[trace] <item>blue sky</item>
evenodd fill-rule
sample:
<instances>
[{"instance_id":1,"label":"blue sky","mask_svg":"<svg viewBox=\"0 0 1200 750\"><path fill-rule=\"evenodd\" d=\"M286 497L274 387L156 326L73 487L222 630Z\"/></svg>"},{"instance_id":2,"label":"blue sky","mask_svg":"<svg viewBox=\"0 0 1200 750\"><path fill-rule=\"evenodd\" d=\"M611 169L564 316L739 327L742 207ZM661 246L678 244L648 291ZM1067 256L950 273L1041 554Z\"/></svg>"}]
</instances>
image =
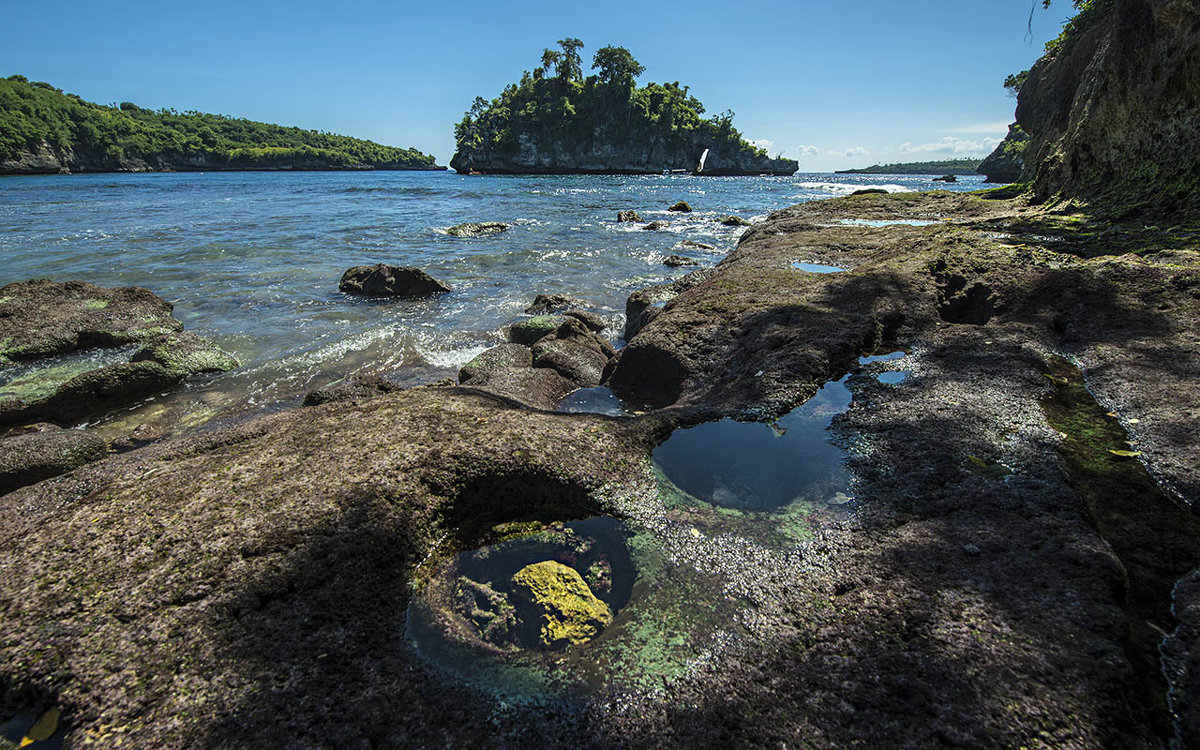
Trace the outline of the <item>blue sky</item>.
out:
<instances>
[{"instance_id":1,"label":"blue sky","mask_svg":"<svg viewBox=\"0 0 1200 750\"><path fill-rule=\"evenodd\" d=\"M1003 136L1015 105L1000 86L1004 76L1030 66L1047 40L1056 36L1071 6L1064 0L1034 13L1032 40L1027 34L1030 0L774 0L596 3L457 0L453 2L377 2L373 0L181 3L135 0L106 3L43 0L7 4L5 43L0 49L0 75L20 73L100 103L131 101L149 108L193 109L341 133L432 152L445 164L453 153L452 127L477 94L490 98L537 63L542 49L569 35L584 40L586 61L597 48L610 44L627 47L648 70L641 80L686 83L711 113L733 109L737 128L772 151L800 160L802 171L822 171L887 162L983 155Z\"/></svg>"}]
</instances>

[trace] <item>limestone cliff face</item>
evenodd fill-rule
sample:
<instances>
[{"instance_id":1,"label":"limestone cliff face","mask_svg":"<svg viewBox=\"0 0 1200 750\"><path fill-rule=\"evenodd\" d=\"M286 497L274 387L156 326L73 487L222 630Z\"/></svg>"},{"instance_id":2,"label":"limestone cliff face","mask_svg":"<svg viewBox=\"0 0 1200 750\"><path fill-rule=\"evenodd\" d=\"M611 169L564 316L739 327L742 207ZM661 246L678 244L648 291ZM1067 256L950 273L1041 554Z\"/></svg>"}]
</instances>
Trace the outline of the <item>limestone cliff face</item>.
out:
<instances>
[{"instance_id":1,"label":"limestone cliff face","mask_svg":"<svg viewBox=\"0 0 1200 750\"><path fill-rule=\"evenodd\" d=\"M1009 126L1009 132L993 152L980 163L975 171L984 175L987 182L994 183L1011 183L1020 180L1023 168L1023 156L1029 141L1029 135L1016 123Z\"/></svg>"},{"instance_id":2,"label":"limestone cliff face","mask_svg":"<svg viewBox=\"0 0 1200 750\"><path fill-rule=\"evenodd\" d=\"M737 147L729 143L718 143L697 134L682 143L668 144L660 137L649 137L638 142L631 142L627 139L608 139L598 130L591 138L570 144L560 139L544 145L523 134L518 136L518 147L515 152L509 150L463 149L456 153L449 165L461 173L505 174L656 174L668 169L695 171L705 150L709 150L701 175L790 175L798 171L796 160L768 158L747 147Z\"/></svg>"},{"instance_id":3,"label":"limestone cliff face","mask_svg":"<svg viewBox=\"0 0 1200 750\"><path fill-rule=\"evenodd\" d=\"M1018 98L1017 121L1032 137L1026 156L1022 180L1035 180L1036 197L1045 200L1057 194L1101 201L1123 208L1126 213L1181 215L1200 211L1200 0L1096 0L1088 23L1033 66Z\"/></svg>"}]
</instances>

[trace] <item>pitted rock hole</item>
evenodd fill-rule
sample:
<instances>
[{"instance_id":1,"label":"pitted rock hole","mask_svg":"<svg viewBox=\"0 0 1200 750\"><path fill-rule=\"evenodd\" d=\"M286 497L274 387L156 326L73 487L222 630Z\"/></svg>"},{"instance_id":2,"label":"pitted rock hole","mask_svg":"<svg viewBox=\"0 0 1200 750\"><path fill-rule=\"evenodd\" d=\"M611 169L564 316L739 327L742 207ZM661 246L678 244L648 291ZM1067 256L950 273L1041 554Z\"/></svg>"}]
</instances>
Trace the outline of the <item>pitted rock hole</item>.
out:
<instances>
[{"instance_id":1,"label":"pitted rock hole","mask_svg":"<svg viewBox=\"0 0 1200 750\"><path fill-rule=\"evenodd\" d=\"M966 277L956 274L946 273L944 264L939 262L933 269L938 287L939 299L939 317L946 322L976 325L986 325L995 313L995 302L991 288L979 281L968 285Z\"/></svg>"}]
</instances>

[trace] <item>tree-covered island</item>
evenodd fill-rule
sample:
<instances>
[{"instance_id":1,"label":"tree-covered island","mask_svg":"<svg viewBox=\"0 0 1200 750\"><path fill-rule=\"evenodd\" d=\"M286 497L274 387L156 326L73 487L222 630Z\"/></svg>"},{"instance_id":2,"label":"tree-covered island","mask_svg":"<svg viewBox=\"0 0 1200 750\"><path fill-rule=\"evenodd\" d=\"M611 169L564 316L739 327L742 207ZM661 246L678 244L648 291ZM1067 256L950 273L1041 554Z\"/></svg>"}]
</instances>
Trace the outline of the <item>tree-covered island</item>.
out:
<instances>
[{"instance_id":1,"label":"tree-covered island","mask_svg":"<svg viewBox=\"0 0 1200 750\"><path fill-rule=\"evenodd\" d=\"M438 170L434 157L410 148L398 148L345 136L197 112L153 111L128 102L108 106L92 103L42 82L30 82L22 75L0 78L0 174L80 172L224 170Z\"/></svg>"},{"instance_id":2,"label":"tree-covered island","mask_svg":"<svg viewBox=\"0 0 1200 750\"><path fill-rule=\"evenodd\" d=\"M732 111L704 118L705 107L679 83L637 85L636 80L645 70L625 47L604 46L593 56L593 75L583 76L580 39L569 38L558 41L559 50L544 49L540 65L489 102L480 96L455 128L456 152L449 165L460 173L555 174L652 174L674 169L706 175L791 175L799 168L795 160L769 157L766 151L746 141L732 123Z\"/></svg>"}]
</instances>

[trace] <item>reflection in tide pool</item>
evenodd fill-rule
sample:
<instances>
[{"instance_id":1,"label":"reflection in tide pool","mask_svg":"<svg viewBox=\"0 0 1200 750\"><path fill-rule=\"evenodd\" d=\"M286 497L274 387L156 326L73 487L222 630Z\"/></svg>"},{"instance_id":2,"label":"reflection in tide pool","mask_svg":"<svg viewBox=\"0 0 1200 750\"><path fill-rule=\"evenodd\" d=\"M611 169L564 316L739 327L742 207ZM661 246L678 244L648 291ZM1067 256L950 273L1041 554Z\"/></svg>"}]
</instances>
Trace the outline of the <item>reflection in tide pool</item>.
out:
<instances>
[{"instance_id":1,"label":"reflection in tide pool","mask_svg":"<svg viewBox=\"0 0 1200 750\"><path fill-rule=\"evenodd\" d=\"M726 419L676 431L654 451L654 460L665 476L680 489L696 498L714 505L746 511L770 511L798 501L831 502L844 494L849 485L849 476L844 465L844 451L829 441L828 428L834 416L844 412L853 399L843 380L826 383L814 397L771 425Z\"/></svg>"},{"instance_id":2,"label":"reflection in tide pool","mask_svg":"<svg viewBox=\"0 0 1200 750\"><path fill-rule=\"evenodd\" d=\"M567 395L559 405L559 410L568 413L590 413L611 416L631 416L632 412L625 403L607 386L599 386L591 388L581 388Z\"/></svg>"},{"instance_id":3,"label":"reflection in tide pool","mask_svg":"<svg viewBox=\"0 0 1200 750\"><path fill-rule=\"evenodd\" d=\"M792 264L793 268L799 270L812 273L832 273L843 272L847 270L846 268L829 265L823 265L797 261Z\"/></svg>"}]
</instances>

